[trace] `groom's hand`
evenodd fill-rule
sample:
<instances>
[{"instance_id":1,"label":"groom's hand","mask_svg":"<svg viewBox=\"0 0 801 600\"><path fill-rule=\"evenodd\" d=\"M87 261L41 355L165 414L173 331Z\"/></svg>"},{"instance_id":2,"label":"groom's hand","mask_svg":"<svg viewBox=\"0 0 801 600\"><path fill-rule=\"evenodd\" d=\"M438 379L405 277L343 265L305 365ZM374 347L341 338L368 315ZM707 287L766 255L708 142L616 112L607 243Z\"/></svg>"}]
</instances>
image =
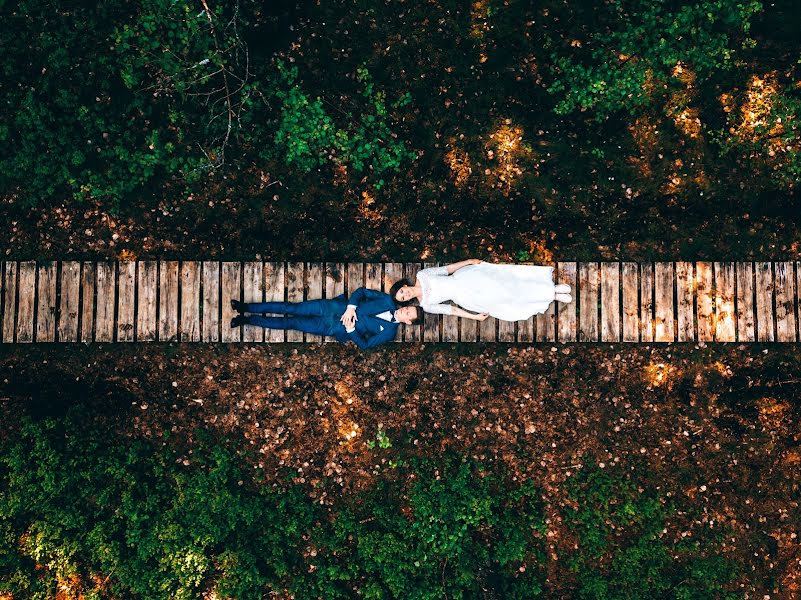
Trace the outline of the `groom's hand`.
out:
<instances>
[{"instance_id":1,"label":"groom's hand","mask_svg":"<svg viewBox=\"0 0 801 600\"><path fill-rule=\"evenodd\" d=\"M340 319L340 320L347 329L353 329L357 320L356 312L355 308L348 307Z\"/></svg>"}]
</instances>

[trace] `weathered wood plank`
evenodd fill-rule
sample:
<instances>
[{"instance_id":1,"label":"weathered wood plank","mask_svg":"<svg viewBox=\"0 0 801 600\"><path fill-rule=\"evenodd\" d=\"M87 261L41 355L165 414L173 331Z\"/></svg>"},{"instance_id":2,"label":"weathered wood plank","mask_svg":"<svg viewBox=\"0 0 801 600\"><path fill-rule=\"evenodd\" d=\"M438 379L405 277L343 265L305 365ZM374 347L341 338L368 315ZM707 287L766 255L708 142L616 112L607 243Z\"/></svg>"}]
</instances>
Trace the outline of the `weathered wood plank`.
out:
<instances>
[{"instance_id":1,"label":"weathered wood plank","mask_svg":"<svg viewBox=\"0 0 801 600\"><path fill-rule=\"evenodd\" d=\"M260 303L264 301L264 285L263 280L264 272L263 263L260 261L249 261L243 263L243 292L244 302L249 303ZM263 342L265 338L265 329L261 327L249 326L243 327L243 336L242 338L244 342Z\"/></svg>"},{"instance_id":2,"label":"weathered wood plank","mask_svg":"<svg viewBox=\"0 0 801 600\"><path fill-rule=\"evenodd\" d=\"M771 263L767 262L755 262L755 268L756 282L755 286L756 304L756 318L757 340L770 342L775 341L774 314L773 306L774 298L774 283Z\"/></svg>"},{"instance_id":3,"label":"weathered wood plank","mask_svg":"<svg viewBox=\"0 0 801 600\"><path fill-rule=\"evenodd\" d=\"M3 329L4 307L5 302L4 298L5 288L5 262L0 260L0 343L4 342L2 336Z\"/></svg>"},{"instance_id":4,"label":"weathered wood plank","mask_svg":"<svg viewBox=\"0 0 801 600\"><path fill-rule=\"evenodd\" d=\"M645 263L640 265L640 312L641 342L653 342L655 337L654 292L654 263Z\"/></svg>"},{"instance_id":5,"label":"weathered wood plank","mask_svg":"<svg viewBox=\"0 0 801 600\"><path fill-rule=\"evenodd\" d=\"M135 323L136 319L135 315L136 305L135 301L136 263L132 261L120 261L118 264L118 284L117 307L117 342L132 342L135 338Z\"/></svg>"},{"instance_id":6,"label":"weathered wood plank","mask_svg":"<svg viewBox=\"0 0 801 600\"><path fill-rule=\"evenodd\" d=\"M220 287L220 263L217 261L204 261L202 267L202 284L203 292L202 315L202 330L201 339L205 342L217 342L220 340L221 310Z\"/></svg>"},{"instance_id":7,"label":"weathered wood plank","mask_svg":"<svg viewBox=\"0 0 801 600\"><path fill-rule=\"evenodd\" d=\"M694 266L692 262L677 261L675 266L676 272L677 338L679 342L695 342L694 287Z\"/></svg>"},{"instance_id":8,"label":"weathered wood plank","mask_svg":"<svg viewBox=\"0 0 801 600\"><path fill-rule=\"evenodd\" d=\"M25 261L19 263L18 297L16 339L17 343L28 343L33 342L35 323L36 272L36 265L35 261Z\"/></svg>"},{"instance_id":9,"label":"weathered wood plank","mask_svg":"<svg viewBox=\"0 0 801 600\"><path fill-rule=\"evenodd\" d=\"M776 342L796 342L796 324L795 303L796 299L795 276L792 262L776 262L774 266L775 272L775 282L774 286L776 299Z\"/></svg>"},{"instance_id":10,"label":"weathered wood plank","mask_svg":"<svg viewBox=\"0 0 801 600\"><path fill-rule=\"evenodd\" d=\"M57 300L56 296L57 274L58 264L54 261L47 261L37 265L38 276L37 281L36 323L35 342L55 342L56 316Z\"/></svg>"},{"instance_id":11,"label":"weathered wood plank","mask_svg":"<svg viewBox=\"0 0 801 600\"><path fill-rule=\"evenodd\" d=\"M424 319L424 330L423 334L425 342L436 342L440 341L441 321L441 315L426 313ZM436 263L424 263L424 267L427 268L435 267ZM491 319L487 319L488 322Z\"/></svg>"},{"instance_id":12,"label":"weathered wood plank","mask_svg":"<svg viewBox=\"0 0 801 600\"><path fill-rule=\"evenodd\" d=\"M78 341L79 326L81 270L79 261L65 261L61 263L59 316L57 330L57 339L61 342L74 342Z\"/></svg>"},{"instance_id":13,"label":"weathered wood plank","mask_svg":"<svg viewBox=\"0 0 801 600\"><path fill-rule=\"evenodd\" d=\"M96 269L97 279L96 283L97 297L97 303L95 325L95 342L110 342L114 341L115 325L116 285L116 263L107 261L97 262Z\"/></svg>"},{"instance_id":14,"label":"weathered wood plank","mask_svg":"<svg viewBox=\"0 0 801 600\"><path fill-rule=\"evenodd\" d=\"M345 294L345 277L346 279L345 266L343 263L325 263L324 269L325 287L324 294L326 299L332 299ZM335 336L325 336L324 342L332 342L336 341Z\"/></svg>"},{"instance_id":15,"label":"weathered wood plank","mask_svg":"<svg viewBox=\"0 0 801 600\"><path fill-rule=\"evenodd\" d=\"M697 329L698 341L708 342L714 340L715 322L715 314L713 298L713 268L711 262L703 261L696 262L696 293L697 319L698 327Z\"/></svg>"},{"instance_id":16,"label":"weathered wood plank","mask_svg":"<svg viewBox=\"0 0 801 600\"><path fill-rule=\"evenodd\" d=\"M623 342L639 342L640 326L639 287L639 268L637 263L631 262L624 262L622 265L622 290Z\"/></svg>"},{"instance_id":17,"label":"weathered wood plank","mask_svg":"<svg viewBox=\"0 0 801 600\"><path fill-rule=\"evenodd\" d=\"M603 262L601 266L601 308L602 322L601 337L602 341L620 342L620 329L621 325L620 312L620 264L615 262Z\"/></svg>"},{"instance_id":18,"label":"weathered wood plank","mask_svg":"<svg viewBox=\"0 0 801 600\"><path fill-rule=\"evenodd\" d=\"M155 341L157 337L157 309L158 273L158 263L154 261L139 261L137 265L137 303L136 326L136 341L146 342Z\"/></svg>"},{"instance_id":19,"label":"weathered wood plank","mask_svg":"<svg viewBox=\"0 0 801 600\"><path fill-rule=\"evenodd\" d=\"M537 340L541 342L545 341L552 342L556 340L557 303L555 301L550 303L545 312L534 316L535 324L534 329L536 330ZM558 283L559 277L558 272L555 268L554 277Z\"/></svg>"},{"instance_id":20,"label":"weathered wood plank","mask_svg":"<svg viewBox=\"0 0 801 600\"><path fill-rule=\"evenodd\" d=\"M2 342L6 343L11 343L15 342L16 322L17 286L18 266L18 262L5 262L3 293L1 298L3 306Z\"/></svg>"},{"instance_id":21,"label":"weathered wood plank","mask_svg":"<svg viewBox=\"0 0 801 600\"><path fill-rule=\"evenodd\" d=\"M221 312L221 318L222 342L226 343L237 342L241 341L243 327L234 328L230 327L230 322L237 314L231 306L231 299L242 301L241 282L242 269L240 262L223 262L221 266L221 296L220 300Z\"/></svg>"},{"instance_id":22,"label":"weathered wood plank","mask_svg":"<svg viewBox=\"0 0 801 600\"><path fill-rule=\"evenodd\" d=\"M465 319L452 315L442 315L441 328L441 341L446 342L458 342L459 338L459 322ZM498 321L499 328L498 341L514 341L514 324L506 323ZM448 263L439 262L437 266L447 266Z\"/></svg>"},{"instance_id":23,"label":"weathered wood plank","mask_svg":"<svg viewBox=\"0 0 801 600\"><path fill-rule=\"evenodd\" d=\"M598 313L599 291L599 263L578 263L579 297L579 322L578 341L599 341L599 320Z\"/></svg>"},{"instance_id":24,"label":"weathered wood plank","mask_svg":"<svg viewBox=\"0 0 801 600\"><path fill-rule=\"evenodd\" d=\"M655 266L655 342L671 342L675 340L675 331L673 303L674 299L674 274L673 263L667 262L657 262Z\"/></svg>"},{"instance_id":25,"label":"weathered wood plank","mask_svg":"<svg viewBox=\"0 0 801 600\"><path fill-rule=\"evenodd\" d=\"M305 298L309 300L323 299L323 264L318 262L307 263L307 269L305 287ZM323 341L322 336L310 334L305 334L306 342L315 343L320 343Z\"/></svg>"},{"instance_id":26,"label":"weathered wood plank","mask_svg":"<svg viewBox=\"0 0 801 600\"><path fill-rule=\"evenodd\" d=\"M283 302L285 299L286 286L285 285L285 265L281 262L264 263L265 297L265 301L276 302ZM285 341L285 331L282 329L270 329L265 332L265 341L276 343L281 343Z\"/></svg>"},{"instance_id":27,"label":"weathered wood plank","mask_svg":"<svg viewBox=\"0 0 801 600\"><path fill-rule=\"evenodd\" d=\"M178 321L179 261L160 261L159 263L158 340L164 342L178 341Z\"/></svg>"},{"instance_id":28,"label":"weathered wood plank","mask_svg":"<svg viewBox=\"0 0 801 600\"><path fill-rule=\"evenodd\" d=\"M557 266L558 284L567 284L571 286L571 293L573 300L570 304L562 304L558 306L558 339L562 342L575 342L577 339L577 310L579 291L577 285L577 263L573 262L560 262Z\"/></svg>"},{"instance_id":29,"label":"weathered wood plank","mask_svg":"<svg viewBox=\"0 0 801 600\"><path fill-rule=\"evenodd\" d=\"M521 343L528 343L536 341L536 317L532 316L526 320L517 322L517 341Z\"/></svg>"},{"instance_id":30,"label":"weathered wood plank","mask_svg":"<svg viewBox=\"0 0 801 600\"><path fill-rule=\"evenodd\" d=\"M736 273L737 293L737 341L754 341L756 337L754 301L754 282L753 263L749 262L737 262L735 266Z\"/></svg>"},{"instance_id":31,"label":"weathered wood plank","mask_svg":"<svg viewBox=\"0 0 801 600\"><path fill-rule=\"evenodd\" d=\"M407 326L404 327L404 341L415 342L423 340L423 327L422 323L417 325ZM416 281L416 276L423 266L419 263L406 263L404 266L404 278L408 280L414 284Z\"/></svg>"},{"instance_id":32,"label":"weathered wood plank","mask_svg":"<svg viewBox=\"0 0 801 600\"><path fill-rule=\"evenodd\" d=\"M81 303L80 326L80 342L92 342L95 338L94 332L95 326L95 276L96 270L95 263L91 262L83 262L81 276Z\"/></svg>"},{"instance_id":33,"label":"weathered wood plank","mask_svg":"<svg viewBox=\"0 0 801 600\"><path fill-rule=\"evenodd\" d=\"M291 262L287 264L286 276L287 296L287 302L301 302L304 300L305 278L305 264L302 262ZM286 341L294 343L304 341L304 336L303 332L292 330L286 330Z\"/></svg>"},{"instance_id":34,"label":"weathered wood plank","mask_svg":"<svg viewBox=\"0 0 801 600\"><path fill-rule=\"evenodd\" d=\"M734 263L728 262L715 262L714 266L715 278L715 315L716 319L715 340L719 342L732 342L736 340L735 284L735 272Z\"/></svg>"},{"instance_id":35,"label":"weathered wood plank","mask_svg":"<svg viewBox=\"0 0 801 600\"><path fill-rule=\"evenodd\" d=\"M181 302L180 325L180 338L182 342L195 342L200 341L200 286L201 278L199 261L183 261L181 267Z\"/></svg>"},{"instance_id":36,"label":"weathered wood plank","mask_svg":"<svg viewBox=\"0 0 801 600\"><path fill-rule=\"evenodd\" d=\"M403 278L403 263L386 263L384 266L383 291L388 294L393 284L397 281ZM395 337L394 342L403 342L403 331L406 327L405 325L401 325L398 330Z\"/></svg>"}]
</instances>

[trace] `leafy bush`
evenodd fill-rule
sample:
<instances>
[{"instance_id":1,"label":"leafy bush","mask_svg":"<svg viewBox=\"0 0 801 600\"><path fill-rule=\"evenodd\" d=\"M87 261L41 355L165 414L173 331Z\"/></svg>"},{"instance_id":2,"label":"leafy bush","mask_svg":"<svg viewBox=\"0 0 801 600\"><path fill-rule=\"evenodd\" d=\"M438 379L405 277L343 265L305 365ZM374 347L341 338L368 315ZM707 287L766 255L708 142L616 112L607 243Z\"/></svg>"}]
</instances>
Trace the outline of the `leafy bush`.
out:
<instances>
[{"instance_id":1,"label":"leafy bush","mask_svg":"<svg viewBox=\"0 0 801 600\"><path fill-rule=\"evenodd\" d=\"M693 69L700 80L731 64L734 53L732 46L736 34L748 34L751 16L761 9L761 3L755 0L708 0L676 3L650 0L629 0L598 7L598 18L601 23L586 39L573 39L570 46L557 48L553 53L552 82L547 89L557 97L556 114L566 114L579 110L593 110L599 120L621 110L633 112L650 101L651 92L675 81L674 68L680 64ZM574 35L584 38L583 32Z\"/></svg>"},{"instance_id":2,"label":"leafy bush","mask_svg":"<svg viewBox=\"0 0 801 600\"><path fill-rule=\"evenodd\" d=\"M680 599L725 598L740 598L738 594L726 592L726 585L735 579L737 571L733 562L714 552L714 539L685 538L678 541L670 540L666 530L673 509L651 491L640 491L634 482L592 465L584 468L568 483L569 496L578 504L578 508L566 510L566 524L578 535L578 547L571 559L571 568L576 572L578 597L596 600L672 598Z\"/></svg>"},{"instance_id":3,"label":"leafy bush","mask_svg":"<svg viewBox=\"0 0 801 600\"><path fill-rule=\"evenodd\" d=\"M387 107L385 92L376 90L367 68L359 68L356 73L357 80L361 85L362 104L354 110L343 111L347 122L343 128L338 127L323 105L322 97L309 98L297 82L298 67L286 67L280 60L277 64L283 84L275 93L281 104L275 142L286 164L306 172L328 163L333 163L360 173L369 170L373 176L378 176L387 171L397 170L405 160L412 160L416 155L392 132L390 110L396 110L410 103L411 97L407 92ZM385 183L380 178L373 183L379 188Z\"/></svg>"},{"instance_id":4,"label":"leafy bush","mask_svg":"<svg viewBox=\"0 0 801 600\"><path fill-rule=\"evenodd\" d=\"M223 14L222 5L211 14L171 0L146 0L133 4L120 0L112 0L89 6L45 0L23 0L3 9L5 26L0 33L0 45L5 49L0 74L6 83L0 90L0 174L5 192L17 192L21 201L32 205L67 193L75 199L96 198L117 207L123 198L142 189L150 182L180 175L191 180L202 171L218 164L231 133L228 118L232 106L236 117L251 106L251 95L257 91L239 66L241 45L232 28L222 24L242 17Z\"/></svg>"}]
</instances>

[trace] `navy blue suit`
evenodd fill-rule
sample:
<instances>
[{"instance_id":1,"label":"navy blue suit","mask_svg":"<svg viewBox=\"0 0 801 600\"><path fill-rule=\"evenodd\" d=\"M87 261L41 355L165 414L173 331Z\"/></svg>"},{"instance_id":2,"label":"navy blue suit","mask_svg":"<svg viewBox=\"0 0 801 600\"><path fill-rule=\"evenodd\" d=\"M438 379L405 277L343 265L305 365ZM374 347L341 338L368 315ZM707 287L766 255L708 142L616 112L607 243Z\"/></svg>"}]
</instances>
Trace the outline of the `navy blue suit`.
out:
<instances>
[{"instance_id":1,"label":"navy blue suit","mask_svg":"<svg viewBox=\"0 0 801 600\"><path fill-rule=\"evenodd\" d=\"M340 342L352 341L363 350L394 340L399 324L395 322L390 322L375 316L386 311L394 312L396 308L394 301L388 294L364 288L357 288L348 300L343 294L334 298L293 303L289 302L246 303L245 311L251 313L270 313L286 315L282 317L268 317L257 314L251 314L246 317L245 323L272 329L293 329L316 335L333 336ZM355 324L355 331L348 334L340 319L349 304L356 305L356 314L358 319Z\"/></svg>"}]
</instances>

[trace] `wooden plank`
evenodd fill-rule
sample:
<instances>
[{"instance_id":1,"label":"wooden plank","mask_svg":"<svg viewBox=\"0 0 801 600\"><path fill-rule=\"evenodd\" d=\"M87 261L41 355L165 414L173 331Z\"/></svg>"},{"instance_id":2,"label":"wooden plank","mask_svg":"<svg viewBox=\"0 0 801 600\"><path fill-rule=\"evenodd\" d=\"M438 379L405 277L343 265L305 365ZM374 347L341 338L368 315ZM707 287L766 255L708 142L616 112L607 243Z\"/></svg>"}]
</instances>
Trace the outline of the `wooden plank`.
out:
<instances>
[{"instance_id":1,"label":"wooden plank","mask_svg":"<svg viewBox=\"0 0 801 600\"><path fill-rule=\"evenodd\" d=\"M18 262L5 262L3 293L2 297L3 307L2 341L5 343L12 343L15 341L16 321L17 288Z\"/></svg>"},{"instance_id":2,"label":"wooden plank","mask_svg":"<svg viewBox=\"0 0 801 600\"><path fill-rule=\"evenodd\" d=\"M389 294L391 288L394 283L403 278L403 263L385 263L384 267L383 290L385 293ZM398 332L395 337L394 342L401 342L403 339L403 331L407 326L402 325L398 328Z\"/></svg>"},{"instance_id":3,"label":"wooden plank","mask_svg":"<svg viewBox=\"0 0 801 600\"><path fill-rule=\"evenodd\" d=\"M205 342L218 342L220 339L221 310L220 293L220 263L217 261L204 261L202 267L202 287L203 291L202 312L202 328L201 339Z\"/></svg>"},{"instance_id":4,"label":"wooden plank","mask_svg":"<svg viewBox=\"0 0 801 600\"><path fill-rule=\"evenodd\" d=\"M159 265L158 340L164 342L178 341L178 313L179 261L160 261Z\"/></svg>"},{"instance_id":5,"label":"wooden plank","mask_svg":"<svg viewBox=\"0 0 801 600\"><path fill-rule=\"evenodd\" d=\"M713 272L712 263L704 261L700 261L696 263L696 275L695 280L698 330L697 328L698 341L708 342L714 339L715 323L714 325L715 315L713 297Z\"/></svg>"},{"instance_id":6,"label":"wooden plank","mask_svg":"<svg viewBox=\"0 0 801 600\"><path fill-rule=\"evenodd\" d=\"M657 262L655 266L655 342L671 342L675 340L674 312L673 308L674 294L674 276L673 263L667 262Z\"/></svg>"},{"instance_id":7,"label":"wooden plank","mask_svg":"<svg viewBox=\"0 0 801 600\"><path fill-rule=\"evenodd\" d=\"M715 262L714 266L715 278L715 319L716 323L714 339L719 342L732 342L736 340L735 284L735 272L734 263L728 262Z\"/></svg>"},{"instance_id":8,"label":"wooden plank","mask_svg":"<svg viewBox=\"0 0 801 600\"><path fill-rule=\"evenodd\" d=\"M79 261L65 261L61 263L60 286L60 295L59 314L57 330L57 340L61 342L77 342L79 330L80 300L81 270Z\"/></svg>"},{"instance_id":9,"label":"wooden plank","mask_svg":"<svg viewBox=\"0 0 801 600\"><path fill-rule=\"evenodd\" d=\"M573 300L569 305L561 304L558 308L558 339L562 342L575 342L577 339L577 313L578 297L579 291L577 285L577 263L573 262L559 262L557 266L557 280L559 284L567 284L571 286L571 293Z\"/></svg>"},{"instance_id":10,"label":"wooden plank","mask_svg":"<svg viewBox=\"0 0 801 600\"><path fill-rule=\"evenodd\" d=\"M120 261L118 265L118 288L117 311L117 342L127 342L134 341L135 329L135 294L136 264L132 261Z\"/></svg>"},{"instance_id":11,"label":"wooden plank","mask_svg":"<svg viewBox=\"0 0 801 600\"><path fill-rule=\"evenodd\" d=\"M640 333L642 342L653 342L655 337L654 295L654 263L645 263L640 266L640 325L641 329Z\"/></svg>"},{"instance_id":12,"label":"wooden plank","mask_svg":"<svg viewBox=\"0 0 801 600\"><path fill-rule=\"evenodd\" d=\"M771 263L767 262L755 262L755 269L756 320L757 340L762 341L771 342L775 340L774 317L773 303L774 299L774 284Z\"/></svg>"},{"instance_id":13,"label":"wooden plank","mask_svg":"<svg viewBox=\"0 0 801 600\"><path fill-rule=\"evenodd\" d=\"M616 262L603 262L601 266L601 340L615 342L620 341L621 320L620 315L620 265Z\"/></svg>"},{"instance_id":14,"label":"wooden plank","mask_svg":"<svg viewBox=\"0 0 801 600\"><path fill-rule=\"evenodd\" d=\"M776 262L774 266L775 272L775 281L774 285L776 300L776 342L796 342L796 325L795 302L796 296L794 267L792 262Z\"/></svg>"},{"instance_id":15,"label":"wooden plank","mask_svg":"<svg viewBox=\"0 0 801 600\"><path fill-rule=\"evenodd\" d=\"M599 263L578 263L579 309L579 320L578 341L598 341L599 337L598 309L599 295Z\"/></svg>"},{"instance_id":16,"label":"wooden plank","mask_svg":"<svg viewBox=\"0 0 801 600\"><path fill-rule=\"evenodd\" d=\"M283 302L285 299L285 268L284 263L280 262L264 263L265 300L273 302ZM285 341L285 331L282 329L270 329L265 332L265 340L269 342L282 343Z\"/></svg>"},{"instance_id":17,"label":"wooden plank","mask_svg":"<svg viewBox=\"0 0 801 600\"><path fill-rule=\"evenodd\" d=\"M754 283L753 264L750 262L738 262L735 266L736 276L737 298L737 341L754 341L756 337L754 299Z\"/></svg>"},{"instance_id":18,"label":"wooden plank","mask_svg":"<svg viewBox=\"0 0 801 600\"><path fill-rule=\"evenodd\" d=\"M56 290L58 265L54 260L41 263L37 265L38 276L37 286L36 331L35 342L55 342L57 297Z\"/></svg>"},{"instance_id":19,"label":"wooden plank","mask_svg":"<svg viewBox=\"0 0 801 600\"><path fill-rule=\"evenodd\" d=\"M227 343L240 341L243 327L231 328L229 323L237 313L231 307L231 299L242 301L243 299L240 287L241 283L241 264L238 262L223 262L221 272L221 295L220 299L221 311L221 316L222 342Z\"/></svg>"},{"instance_id":20,"label":"wooden plank","mask_svg":"<svg viewBox=\"0 0 801 600\"><path fill-rule=\"evenodd\" d=\"M195 342L200 341L200 284L201 278L199 261L183 261L181 267L181 301L180 324L180 341L185 342Z\"/></svg>"},{"instance_id":21,"label":"wooden plank","mask_svg":"<svg viewBox=\"0 0 801 600\"><path fill-rule=\"evenodd\" d=\"M554 300L548 307L545 312L535 316L535 328L538 342L552 342L556 340L556 303Z\"/></svg>"},{"instance_id":22,"label":"wooden plank","mask_svg":"<svg viewBox=\"0 0 801 600\"><path fill-rule=\"evenodd\" d=\"M345 266L343 263L325 263L325 298L332 299L345 293L345 281L346 277ZM325 336L324 342L333 342L337 339L332 336Z\"/></svg>"},{"instance_id":23,"label":"wooden plank","mask_svg":"<svg viewBox=\"0 0 801 600\"><path fill-rule=\"evenodd\" d=\"M441 315L441 341L446 342L458 342L459 338L459 321L463 319L453 315ZM499 328L498 341L514 341L514 323L503 322L499 321L498 324ZM439 262L437 266L447 266L448 263Z\"/></svg>"},{"instance_id":24,"label":"wooden plank","mask_svg":"<svg viewBox=\"0 0 801 600\"><path fill-rule=\"evenodd\" d=\"M624 262L622 265L622 290L623 342L639 342L640 324L639 289L639 267L637 263L631 262Z\"/></svg>"},{"instance_id":25,"label":"wooden plank","mask_svg":"<svg viewBox=\"0 0 801 600\"><path fill-rule=\"evenodd\" d=\"M136 340L142 342L151 342L157 340L157 303L158 281L158 261L139 261L137 265L137 286Z\"/></svg>"},{"instance_id":26,"label":"wooden plank","mask_svg":"<svg viewBox=\"0 0 801 600\"><path fill-rule=\"evenodd\" d=\"M287 302L301 302L304 300L305 272L305 265L301 262L291 262L287 264L286 276L287 296ZM303 332L292 330L286 330L286 342L304 342L304 337Z\"/></svg>"},{"instance_id":27,"label":"wooden plank","mask_svg":"<svg viewBox=\"0 0 801 600\"><path fill-rule=\"evenodd\" d=\"M110 342L114 341L115 323L116 287L116 263L107 261L97 263L96 267L97 279L96 285L97 295L97 304L95 324L95 342Z\"/></svg>"},{"instance_id":28,"label":"wooden plank","mask_svg":"<svg viewBox=\"0 0 801 600\"><path fill-rule=\"evenodd\" d=\"M535 315L526 320L517 322L517 341L521 343L530 343L536 341L536 320Z\"/></svg>"},{"instance_id":29,"label":"wooden plank","mask_svg":"<svg viewBox=\"0 0 801 600\"><path fill-rule=\"evenodd\" d=\"M679 342L695 342L694 296L695 292L694 287L694 266L692 262L678 261L675 266L676 270L676 303L677 337Z\"/></svg>"},{"instance_id":30,"label":"wooden plank","mask_svg":"<svg viewBox=\"0 0 801 600\"><path fill-rule=\"evenodd\" d=\"M427 342L436 342L440 341L441 315L437 314L432 314L426 313L424 319L424 324L423 339ZM424 267L427 268L435 267L436 263L424 263ZM489 317L484 323L491 321L495 322L495 320Z\"/></svg>"},{"instance_id":31,"label":"wooden plank","mask_svg":"<svg viewBox=\"0 0 801 600\"><path fill-rule=\"evenodd\" d=\"M95 290L96 286L95 281L96 268L94 262L83 262L81 276L81 304L80 327L80 341L88 343L95 339Z\"/></svg>"},{"instance_id":32,"label":"wooden plank","mask_svg":"<svg viewBox=\"0 0 801 600\"><path fill-rule=\"evenodd\" d=\"M323 264L316 262L307 264L306 285L306 299L310 300L323 299ZM322 336L310 334L306 334L306 342L315 343L322 343Z\"/></svg>"},{"instance_id":33,"label":"wooden plank","mask_svg":"<svg viewBox=\"0 0 801 600\"><path fill-rule=\"evenodd\" d=\"M248 261L243 264L243 295L245 303L260 303L264 301L264 270L262 261ZM242 338L244 342L263 342L265 338L265 329L261 327L248 326L243 328L243 334Z\"/></svg>"},{"instance_id":34,"label":"wooden plank","mask_svg":"<svg viewBox=\"0 0 801 600\"><path fill-rule=\"evenodd\" d=\"M16 339L17 343L29 343L33 341L35 322L36 271L36 265L35 261L19 262L17 318Z\"/></svg>"},{"instance_id":35,"label":"wooden plank","mask_svg":"<svg viewBox=\"0 0 801 600\"><path fill-rule=\"evenodd\" d=\"M416 342L423 339L423 327L422 323L417 325L409 326L404 327L404 340L410 342ZM404 277L413 283L416 283L416 279L417 273L421 270L422 266L420 263L406 263L404 266Z\"/></svg>"}]
</instances>

